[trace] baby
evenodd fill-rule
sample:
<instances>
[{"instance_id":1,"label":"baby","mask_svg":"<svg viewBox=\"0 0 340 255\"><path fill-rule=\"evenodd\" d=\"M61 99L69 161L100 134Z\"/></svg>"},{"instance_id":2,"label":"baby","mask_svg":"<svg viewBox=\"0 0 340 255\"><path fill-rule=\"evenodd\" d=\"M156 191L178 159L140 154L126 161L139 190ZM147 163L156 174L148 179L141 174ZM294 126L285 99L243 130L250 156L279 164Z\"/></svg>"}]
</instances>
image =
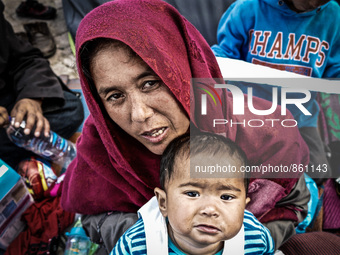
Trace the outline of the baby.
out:
<instances>
[{"instance_id":1,"label":"baby","mask_svg":"<svg viewBox=\"0 0 340 255\"><path fill-rule=\"evenodd\" d=\"M181 136L172 141L164 152L161 162L160 179L161 188L155 188L155 196L139 210L139 219L118 241L111 254L243 254L274 254L274 244L269 232L245 207L249 200L247 196L248 180L243 172L239 171L235 173L225 173L226 178L215 178L209 173L202 173L198 179L190 177L196 166L208 166L214 164L229 166L235 166L239 170L246 165L246 157L243 151L232 141L224 137L214 134L203 133L193 136L186 134Z\"/></svg>"}]
</instances>

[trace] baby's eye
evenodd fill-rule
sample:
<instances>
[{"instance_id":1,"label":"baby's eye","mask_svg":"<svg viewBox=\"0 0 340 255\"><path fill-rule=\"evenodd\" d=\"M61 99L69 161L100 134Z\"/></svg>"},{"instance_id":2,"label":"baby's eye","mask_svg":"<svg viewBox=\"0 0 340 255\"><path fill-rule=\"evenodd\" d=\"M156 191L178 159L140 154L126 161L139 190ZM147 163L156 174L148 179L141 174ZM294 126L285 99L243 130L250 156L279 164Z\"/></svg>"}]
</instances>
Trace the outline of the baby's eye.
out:
<instances>
[{"instance_id":1,"label":"baby's eye","mask_svg":"<svg viewBox=\"0 0 340 255\"><path fill-rule=\"evenodd\" d=\"M235 197L233 197L229 195L223 195L222 194L221 199L224 200L228 201L233 199Z\"/></svg>"},{"instance_id":2,"label":"baby's eye","mask_svg":"<svg viewBox=\"0 0 340 255\"><path fill-rule=\"evenodd\" d=\"M199 193L194 191L188 191L190 192L186 192L185 194L190 197L199 197Z\"/></svg>"}]
</instances>

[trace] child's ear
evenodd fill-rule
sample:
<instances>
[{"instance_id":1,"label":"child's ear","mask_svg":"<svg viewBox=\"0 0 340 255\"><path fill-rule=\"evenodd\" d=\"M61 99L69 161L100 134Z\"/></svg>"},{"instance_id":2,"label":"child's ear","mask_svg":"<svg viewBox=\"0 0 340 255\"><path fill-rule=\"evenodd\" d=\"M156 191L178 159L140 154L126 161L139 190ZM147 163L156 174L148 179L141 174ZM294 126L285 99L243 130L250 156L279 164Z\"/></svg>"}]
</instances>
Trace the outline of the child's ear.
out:
<instances>
[{"instance_id":1,"label":"child's ear","mask_svg":"<svg viewBox=\"0 0 340 255\"><path fill-rule=\"evenodd\" d=\"M251 200L251 198L247 197L246 198L246 206Z\"/></svg>"},{"instance_id":2,"label":"child's ear","mask_svg":"<svg viewBox=\"0 0 340 255\"><path fill-rule=\"evenodd\" d=\"M161 212L164 217L167 217L167 213L166 192L163 190L157 187L154 190L154 192L158 201L159 208Z\"/></svg>"}]
</instances>

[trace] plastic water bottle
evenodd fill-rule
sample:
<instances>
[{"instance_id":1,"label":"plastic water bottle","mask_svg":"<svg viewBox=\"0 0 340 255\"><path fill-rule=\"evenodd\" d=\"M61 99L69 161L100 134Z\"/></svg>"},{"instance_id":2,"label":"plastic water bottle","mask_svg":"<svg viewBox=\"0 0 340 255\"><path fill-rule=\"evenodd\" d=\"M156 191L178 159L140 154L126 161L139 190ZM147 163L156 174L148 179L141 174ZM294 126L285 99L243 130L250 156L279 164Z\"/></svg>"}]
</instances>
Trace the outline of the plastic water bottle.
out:
<instances>
[{"instance_id":1,"label":"plastic water bottle","mask_svg":"<svg viewBox=\"0 0 340 255\"><path fill-rule=\"evenodd\" d=\"M49 134L46 138L43 133L38 137L35 138L33 128L30 134L26 135L24 131L26 124L24 120L17 129L14 125L14 119L11 123L7 128L7 134L10 140L18 146L26 149L31 151L36 154L58 165L62 168L61 172L64 172L67 168L76 155L76 148L75 144L64 138L63 138L51 130Z\"/></svg>"},{"instance_id":2,"label":"plastic water bottle","mask_svg":"<svg viewBox=\"0 0 340 255\"><path fill-rule=\"evenodd\" d=\"M78 219L71 231L66 233L66 235L68 238L66 244L65 252L64 255L88 255L90 251L91 243L90 239L89 238L86 234L82 226L80 219Z\"/></svg>"}]
</instances>

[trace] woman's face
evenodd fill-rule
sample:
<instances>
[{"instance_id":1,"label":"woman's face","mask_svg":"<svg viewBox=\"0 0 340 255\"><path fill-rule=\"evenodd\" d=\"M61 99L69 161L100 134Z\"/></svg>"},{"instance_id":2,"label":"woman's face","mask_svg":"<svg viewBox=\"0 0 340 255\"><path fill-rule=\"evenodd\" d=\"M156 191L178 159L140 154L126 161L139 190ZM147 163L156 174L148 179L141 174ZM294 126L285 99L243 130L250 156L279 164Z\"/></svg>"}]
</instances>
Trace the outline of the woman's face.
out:
<instances>
[{"instance_id":1,"label":"woman's face","mask_svg":"<svg viewBox=\"0 0 340 255\"><path fill-rule=\"evenodd\" d=\"M176 137L185 133L189 127L189 120L186 114L167 87L157 75L151 70L147 64L138 57L131 57L127 49L116 47L107 47L97 52L93 59L90 66L90 70L99 96L110 118L126 132L140 142L153 153L161 155L169 143Z\"/></svg>"}]
</instances>

